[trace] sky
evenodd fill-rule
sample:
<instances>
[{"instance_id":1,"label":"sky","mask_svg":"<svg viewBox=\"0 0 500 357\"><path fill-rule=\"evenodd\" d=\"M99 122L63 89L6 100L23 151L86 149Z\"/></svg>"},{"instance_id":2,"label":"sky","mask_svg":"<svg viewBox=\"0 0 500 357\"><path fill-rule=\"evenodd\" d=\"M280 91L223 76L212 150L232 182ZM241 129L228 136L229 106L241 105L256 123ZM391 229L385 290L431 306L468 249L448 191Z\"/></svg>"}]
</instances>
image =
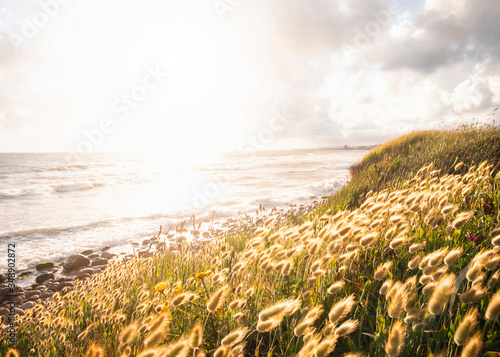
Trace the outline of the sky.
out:
<instances>
[{"instance_id":1,"label":"sky","mask_svg":"<svg viewBox=\"0 0 500 357\"><path fill-rule=\"evenodd\" d=\"M464 122L491 120L500 101L500 7L497 0L184 0L106 0L0 0L0 152L38 152L149 151L168 155L209 154L225 151L323 147L378 144L410 131L455 127Z\"/></svg>"}]
</instances>

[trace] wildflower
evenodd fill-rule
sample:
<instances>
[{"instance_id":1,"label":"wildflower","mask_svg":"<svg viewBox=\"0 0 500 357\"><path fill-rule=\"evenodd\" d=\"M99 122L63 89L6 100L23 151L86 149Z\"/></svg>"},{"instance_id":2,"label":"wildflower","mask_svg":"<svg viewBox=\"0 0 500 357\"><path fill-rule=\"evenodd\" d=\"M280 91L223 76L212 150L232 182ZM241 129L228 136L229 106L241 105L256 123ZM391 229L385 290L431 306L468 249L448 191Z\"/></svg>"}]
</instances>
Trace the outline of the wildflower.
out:
<instances>
[{"instance_id":1,"label":"wildflower","mask_svg":"<svg viewBox=\"0 0 500 357\"><path fill-rule=\"evenodd\" d=\"M168 285L168 283L164 282L162 282L160 283L155 286L155 290L158 292L163 292Z\"/></svg>"},{"instance_id":2,"label":"wildflower","mask_svg":"<svg viewBox=\"0 0 500 357\"><path fill-rule=\"evenodd\" d=\"M195 278L197 281L201 279L203 279L207 277L207 274L205 272L201 272L196 274L195 273Z\"/></svg>"},{"instance_id":3,"label":"wildflower","mask_svg":"<svg viewBox=\"0 0 500 357\"><path fill-rule=\"evenodd\" d=\"M183 290L183 288L181 284L180 284L176 286L174 290L174 294L176 295L180 294Z\"/></svg>"},{"instance_id":4,"label":"wildflower","mask_svg":"<svg viewBox=\"0 0 500 357\"><path fill-rule=\"evenodd\" d=\"M470 234L469 237L469 241L473 242L474 243L480 243L483 239L484 237L481 235Z\"/></svg>"}]
</instances>

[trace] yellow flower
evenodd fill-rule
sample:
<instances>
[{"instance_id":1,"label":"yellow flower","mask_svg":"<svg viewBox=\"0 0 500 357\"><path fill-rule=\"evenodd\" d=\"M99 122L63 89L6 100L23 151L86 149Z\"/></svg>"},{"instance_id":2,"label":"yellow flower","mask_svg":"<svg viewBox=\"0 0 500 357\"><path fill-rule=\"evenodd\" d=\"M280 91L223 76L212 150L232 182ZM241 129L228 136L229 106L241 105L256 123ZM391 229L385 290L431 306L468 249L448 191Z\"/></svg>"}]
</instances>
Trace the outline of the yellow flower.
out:
<instances>
[{"instance_id":1,"label":"yellow flower","mask_svg":"<svg viewBox=\"0 0 500 357\"><path fill-rule=\"evenodd\" d=\"M160 283L155 286L155 290L158 292L160 292L164 291L167 286L167 283L166 282L162 282Z\"/></svg>"},{"instance_id":2,"label":"yellow flower","mask_svg":"<svg viewBox=\"0 0 500 357\"><path fill-rule=\"evenodd\" d=\"M203 279L208 275L204 272L200 272L202 273L198 273L195 275L195 279L198 280Z\"/></svg>"},{"instance_id":3,"label":"yellow flower","mask_svg":"<svg viewBox=\"0 0 500 357\"><path fill-rule=\"evenodd\" d=\"M168 310L168 305L164 305L161 311L163 312L167 312Z\"/></svg>"},{"instance_id":4,"label":"yellow flower","mask_svg":"<svg viewBox=\"0 0 500 357\"><path fill-rule=\"evenodd\" d=\"M183 289L182 285L178 285L174 290L174 292L176 295L180 294L183 290Z\"/></svg>"}]
</instances>

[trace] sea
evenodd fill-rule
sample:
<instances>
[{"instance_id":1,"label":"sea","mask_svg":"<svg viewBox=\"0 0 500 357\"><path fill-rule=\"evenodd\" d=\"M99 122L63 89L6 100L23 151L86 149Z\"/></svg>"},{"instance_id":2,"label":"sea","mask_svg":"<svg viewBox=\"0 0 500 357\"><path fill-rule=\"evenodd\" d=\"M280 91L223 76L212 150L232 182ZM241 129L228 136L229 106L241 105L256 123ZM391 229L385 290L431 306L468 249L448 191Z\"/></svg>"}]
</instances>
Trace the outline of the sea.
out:
<instances>
[{"instance_id":1,"label":"sea","mask_svg":"<svg viewBox=\"0 0 500 357\"><path fill-rule=\"evenodd\" d=\"M197 226L201 222L201 230L214 220L222 220L244 214L254 214L260 208L288 208L294 205L309 204L323 196L332 194L349 180L349 167L360 160L369 150L310 149L302 150L224 153L199 161L166 158L162 156L142 153L91 153L69 156L64 153L10 153L0 154L0 253L0 273L8 268L7 250L10 243L15 243L15 263L17 272L34 268L36 263L46 261L60 262L69 256L87 249L98 251L107 246L111 247L110 252L120 253L127 249L131 242L139 242L158 234L161 225L164 231L194 217Z\"/></svg>"}]
</instances>

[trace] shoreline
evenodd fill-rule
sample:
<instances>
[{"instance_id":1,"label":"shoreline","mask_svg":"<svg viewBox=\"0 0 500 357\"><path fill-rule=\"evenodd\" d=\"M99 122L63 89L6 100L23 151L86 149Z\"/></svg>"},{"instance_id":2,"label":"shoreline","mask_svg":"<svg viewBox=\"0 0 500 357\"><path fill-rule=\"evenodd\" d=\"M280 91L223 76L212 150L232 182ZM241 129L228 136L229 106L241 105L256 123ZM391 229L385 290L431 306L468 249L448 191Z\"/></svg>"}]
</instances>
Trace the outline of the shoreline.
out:
<instances>
[{"instance_id":1,"label":"shoreline","mask_svg":"<svg viewBox=\"0 0 500 357\"><path fill-rule=\"evenodd\" d=\"M0 282L0 317L4 315L6 320L11 305L9 298L14 297L16 315L22 315L37 305L53 299L54 294L58 293L64 295L72 290L76 281L84 281L104 272L112 261L119 260L124 263L134 258L146 258L164 250L175 250L184 240L192 243L191 247L195 250L202 248L205 244L225 236L240 233L253 233L270 219L274 218L272 224L278 226L284 223L292 216L300 217L305 216L327 201L330 195L311 197L310 203L290 204L284 207L267 209L261 206L254 215L245 214L212 221L208 230L194 232L181 225L171 227L166 233L161 227L159 234L139 242L132 241L127 244L133 252L112 253L108 251L116 247L107 246L98 253L91 248L83 250L80 254L74 254L56 262L39 262L31 272L23 278L17 278L14 282L15 286L14 293L10 293L7 280ZM37 266L48 263L49 267L40 269ZM20 280L24 284L19 284Z\"/></svg>"}]
</instances>

